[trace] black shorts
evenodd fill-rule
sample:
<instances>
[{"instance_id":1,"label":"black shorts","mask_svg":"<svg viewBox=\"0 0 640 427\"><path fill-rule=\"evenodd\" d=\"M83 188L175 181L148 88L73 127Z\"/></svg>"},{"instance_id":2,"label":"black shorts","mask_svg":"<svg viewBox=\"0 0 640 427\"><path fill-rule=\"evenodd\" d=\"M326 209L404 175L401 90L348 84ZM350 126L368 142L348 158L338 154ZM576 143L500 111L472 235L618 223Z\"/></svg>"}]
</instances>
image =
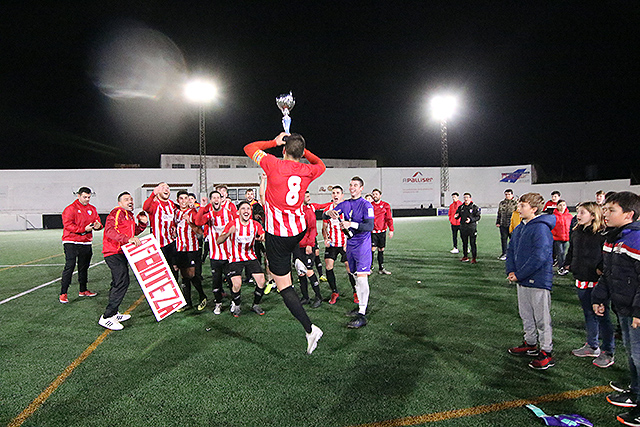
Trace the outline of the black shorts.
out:
<instances>
[{"instance_id":1,"label":"black shorts","mask_svg":"<svg viewBox=\"0 0 640 427\"><path fill-rule=\"evenodd\" d=\"M372 243L372 247L383 248L385 248L386 244L386 236L387 234L385 230L384 232L376 233L372 233L371 238Z\"/></svg>"},{"instance_id":2,"label":"black shorts","mask_svg":"<svg viewBox=\"0 0 640 427\"><path fill-rule=\"evenodd\" d=\"M346 255L345 251L343 247L332 247L330 246L325 248L325 253L324 258L327 259L331 259L335 261L337 259L338 255L341 255L341 262L346 262Z\"/></svg>"},{"instance_id":3,"label":"black shorts","mask_svg":"<svg viewBox=\"0 0 640 427\"><path fill-rule=\"evenodd\" d=\"M167 262L170 266L174 266L177 265L177 256L176 241L171 242L171 243L160 248L163 253L165 258Z\"/></svg>"},{"instance_id":4,"label":"black shorts","mask_svg":"<svg viewBox=\"0 0 640 427\"><path fill-rule=\"evenodd\" d=\"M251 260L249 261L244 261L229 263L228 266L228 277L241 276L244 270L246 273L246 275L261 274L263 273L261 266L257 260Z\"/></svg>"},{"instance_id":5,"label":"black shorts","mask_svg":"<svg viewBox=\"0 0 640 427\"><path fill-rule=\"evenodd\" d=\"M304 231L296 236L290 237L282 237L273 235L269 233L265 233L266 256L269 263L269 269L274 275L281 276L285 276L291 272L291 264L292 254L297 247L304 236Z\"/></svg>"},{"instance_id":6,"label":"black shorts","mask_svg":"<svg viewBox=\"0 0 640 427\"><path fill-rule=\"evenodd\" d=\"M200 255L198 251L176 251L176 265L181 269L195 267L200 263L201 263L201 259Z\"/></svg>"},{"instance_id":7,"label":"black shorts","mask_svg":"<svg viewBox=\"0 0 640 427\"><path fill-rule=\"evenodd\" d=\"M216 274L218 272L222 272L223 276L227 274L227 267L229 263L227 260L224 260L210 259L210 262L212 274Z\"/></svg>"},{"instance_id":8,"label":"black shorts","mask_svg":"<svg viewBox=\"0 0 640 427\"><path fill-rule=\"evenodd\" d=\"M307 270L312 270L315 263L315 252L313 249L311 254L306 254L306 247L298 247L294 252L294 259L300 260L305 266Z\"/></svg>"}]
</instances>

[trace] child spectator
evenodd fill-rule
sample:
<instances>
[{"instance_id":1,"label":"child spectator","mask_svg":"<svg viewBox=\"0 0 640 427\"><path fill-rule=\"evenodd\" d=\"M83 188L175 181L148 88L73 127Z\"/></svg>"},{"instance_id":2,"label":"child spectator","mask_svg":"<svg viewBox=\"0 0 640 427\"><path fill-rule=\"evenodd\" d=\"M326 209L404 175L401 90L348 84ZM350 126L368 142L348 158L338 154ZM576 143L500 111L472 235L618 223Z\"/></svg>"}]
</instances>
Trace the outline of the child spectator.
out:
<instances>
[{"instance_id":1,"label":"child spectator","mask_svg":"<svg viewBox=\"0 0 640 427\"><path fill-rule=\"evenodd\" d=\"M556 217L556 224L552 231L554 243L553 244L554 266L559 266L558 274L563 276L569 273L563 268L565 260L565 256L570 236L572 215L567 208L567 203L563 200L559 200L557 207L553 212Z\"/></svg>"},{"instance_id":2,"label":"child spectator","mask_svg":"<svg viewBox=\"0 0 640 427\"><path fill-rule=\"evenodd\" d=\"M541 215L544 203L543 197L538 193L527 193L522 195L518 203L518 208L522 221L515 229L508 247L506 270L509 280L517 283L517 292L519 313L523 323L524 333L524 340L522 345L510 348L509 353L518 356L536 356L528 365L534 369L547 369L556 363L552 355L552 331L550 311L553 270L552 252L553 240L551 230L555 225L555 215Z\"/></svg>"},{"instance_id":3,"label":"child spectator","mask_svg":"<svg viewBox=\"0 0 640 427\"><path fill-rule=\"evenodd\" d=\"M555 208L556 208L561 196L560 192L556 190L555 190L551 192L551 200L547 201L544 206L543 211L543 212L548 214L552 214Z\"/></svg>"},{"instance_id":4,"label":"child spectator","mask_svg":"<svg viewBox=\"0 0 640 427\"><path fill-rule=\"evenodd\" d=\"M640 410L638 403L640 388L640 245L640 224L637 220L640 214L640 196L627 191L610 194L606 199L604 209L605 224L612 229L607 230L605 243L603 249L603 273L592 292L592 303L595 314L599 316L605 315L607 301L611 301L613 308L617 311L622 333L623 342L627 350L630 375L630 390L608 395L606 400L613 405L634 409L617 416L617 420L626 425L640 426Z\"/></svg>"},{"instance_id":5,"label":"child spectator","mask_svg":"<svg viewBox=\"0 0 640 427\"><path fill-rule=\"evenodd\" d=\"M614 362L614 352L615 348L614 331L609 315L609 308L605 307L604 316L596 316L591 305L591 297L592 291L602 273L603 265L602 249L605 239L603 232L605 228L601 206L595 202L585 202L578 205L577 214L577 223L571 234L569 249L565 260L564 269L572 272L576 282L577 294L582 306L585 319L586 331L586 343L580 348L573 350L572 354L578 357L594 357L593 365L603 368L611 366ZM598 342L602 337L602 347Z\"/></svg>"},{"instance_id":6,"label":"child spectator","mask_svg":"<svg viewBox=\"0 0 640 427\"><path fill-rule=\"evenodd\" d=\"M448 213L449 221L451 225L452 236L453 244L453 248L449 253L455 254L459 253L458 246L458 234L460 230L460 218L455 218L455 214L458 208L462 203L459 199L459 193L455 192L451 194L452 202L449 207Z\"/></svg>"}]
</instances>

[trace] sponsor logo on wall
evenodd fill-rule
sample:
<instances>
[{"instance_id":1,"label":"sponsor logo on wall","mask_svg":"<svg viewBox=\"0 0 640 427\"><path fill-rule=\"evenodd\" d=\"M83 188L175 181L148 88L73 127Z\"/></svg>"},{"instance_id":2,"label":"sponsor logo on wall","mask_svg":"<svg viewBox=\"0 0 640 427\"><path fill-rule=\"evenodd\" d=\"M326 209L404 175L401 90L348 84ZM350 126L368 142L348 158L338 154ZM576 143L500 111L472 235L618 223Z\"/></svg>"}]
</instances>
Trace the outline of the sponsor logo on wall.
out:
<instances>
[{"instance_id":1,"label":"sponsor logo on wall","mask_svg":"<svg viewBox=\"0 0 640 427\"><path fill-rule=\"evenodd\" d=\"M527 168L520 168L522 169L517 169L513 172L501 173L501 178L499 182L511 183L522 182L527 182L531 179L529 178L530 172L525 169Z\"/></svg>"},{"instance_id":2,"label":"sponsor logo on wall","mask_svg":"<svg viewBox=\"0 0 640 427\"><path fill-rule=\"evenodd\" d=\"M404 183L429 183L433 182L434 178L432 177L425 177L420 171L416 171L411 177L406 177L402 179L403 184Z\"/></svg>"}]
</instances>

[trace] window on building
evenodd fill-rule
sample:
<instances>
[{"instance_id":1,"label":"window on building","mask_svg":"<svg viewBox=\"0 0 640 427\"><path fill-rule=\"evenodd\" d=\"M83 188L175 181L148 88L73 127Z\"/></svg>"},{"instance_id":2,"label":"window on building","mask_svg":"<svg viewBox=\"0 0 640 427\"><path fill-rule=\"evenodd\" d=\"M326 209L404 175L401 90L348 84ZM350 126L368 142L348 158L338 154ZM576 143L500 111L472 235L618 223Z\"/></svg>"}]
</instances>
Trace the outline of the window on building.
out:
<instances>
[{"instance_id":1,"label":"window on building","mask_svg":"<svg viewBox=\"0 0 640 427\"><path fill-rule=\"evenodd\" d=\"M200 164L192 164L191 163L190 168L194 169L198 169L200 168Z\"/></svg>"},{"instance_id":2,"label":"window on building","mask_svg":"<svg viewBox=\"0 0 640 427\"><path fill-rule=\"evenodd\" d=\"M174 163L170 166L174 169L185 169L185 164L179 163Z\"/></svg>"},{"instance_id":3,"label":"window on building","mask_svg":"<svg viewBox=\"0 0 640 427\"><path fill-rule=\"evenodd\" d=\"M230 168L232 167L228 164L221 164L220 163L219 168Z\"/></svg>"}]
</instances>

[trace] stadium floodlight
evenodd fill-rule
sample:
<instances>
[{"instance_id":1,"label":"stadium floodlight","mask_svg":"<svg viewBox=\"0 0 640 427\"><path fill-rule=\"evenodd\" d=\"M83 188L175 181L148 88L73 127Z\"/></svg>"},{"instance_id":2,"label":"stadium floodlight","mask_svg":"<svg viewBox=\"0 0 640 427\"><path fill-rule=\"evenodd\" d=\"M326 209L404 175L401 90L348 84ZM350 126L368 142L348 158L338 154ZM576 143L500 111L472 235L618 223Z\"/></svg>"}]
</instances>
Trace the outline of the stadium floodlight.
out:
<instances>
[{"instance_id":1,"label":"stadium floodlight","mask_svg":"<svg viewBox=\"0 0 640 427\"><path fill-rule=\"evenodd\" d=\"M208 81L200 79L196 79L188 82L185 86L185 98L199 105L199 170L200 174L199 181L199 188L200 198L207 196L207 176L206 153L205 124L205 106L213 101L217 96L217 89L215 85Z\"/></svg>"},{"instance_id":2,"label":"stadium floodlight","mask_svg":"<svg viewBox=\"0 0 640 427\"><path fill-rule=\"evenodd\" d=\"M216 86L212 83L208 81L200 79L196 79L188 82L185 86L185 95L187 99L193 102L200 104L207 104L214 100L217 96L217 90Z\"/></svg>"},{"instance_id":3,"label":"stadium floodlight","mask_svg":"<svg viewBox=\"0 0 640 427\"><path fill-rule=\"evenodd\" d=\"M431 103L431 111L434 118L440 121L441 127L441 146L442 150L441 159L440 182L440 204L443 208L445 205L445 193L449 191L449 177L448 154L447 129L447 121L454 115L457 105L457 101L455 97L450 95L440 95L432 98Z\"/></svg>"},{"instance_id":4,"label":"stadium floodlight","mask_svg":"<svg viewBox=\"0 0 640 427\"><path fill-rule=\"evenodd\" d=\"M431 108L432 114L434 118L440 121L445 121L451 118L455 112L457 105L457 100L454 96L448 95L440 95L432 98L431 103Z\"/></svg>"}]
</instances>

